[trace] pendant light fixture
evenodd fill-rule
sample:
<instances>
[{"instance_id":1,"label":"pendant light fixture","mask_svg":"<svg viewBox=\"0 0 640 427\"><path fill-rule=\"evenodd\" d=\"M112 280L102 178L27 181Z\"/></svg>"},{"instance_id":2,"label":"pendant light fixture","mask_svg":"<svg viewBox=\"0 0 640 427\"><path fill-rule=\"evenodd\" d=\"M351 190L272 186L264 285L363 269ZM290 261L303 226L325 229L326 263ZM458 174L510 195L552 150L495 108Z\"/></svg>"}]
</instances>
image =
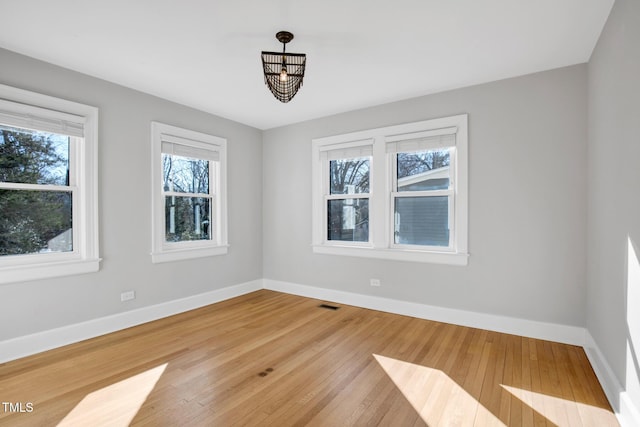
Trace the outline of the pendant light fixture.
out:
<instances>
[{"instance_id":1,"label":"pendant light fixture","mask_svg":"<svg viewBox=\"0 0 640 427\"><path fill-rule=\"evenodd\" d=\"M286 44L294 38L293 34L287 31L281 31L276 34L276 39L283 44L283 48L282 53L262 51L262 60L265 82L275 97L281 102L286 103L290 101L296 94L302 85L303 81L306 63L306 54L292 53L286 53Z\"/></svg>"}]
</instances>

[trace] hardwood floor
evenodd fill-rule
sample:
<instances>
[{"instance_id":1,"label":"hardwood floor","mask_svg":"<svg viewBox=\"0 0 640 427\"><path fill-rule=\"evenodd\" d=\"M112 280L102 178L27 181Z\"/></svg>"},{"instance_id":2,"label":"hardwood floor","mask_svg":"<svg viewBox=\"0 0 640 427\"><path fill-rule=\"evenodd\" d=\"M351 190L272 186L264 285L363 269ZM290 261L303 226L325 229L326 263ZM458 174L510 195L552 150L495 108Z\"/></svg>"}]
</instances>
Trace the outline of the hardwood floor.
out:
<instances>
[{"instance_id":1,"label":"hardwood floor","mask_svg":"<svg viewBox=\"0 0 640 427\"><path fill-rule=\"evenodd\" d=\"M263 290L200 309L0 365L0 401L13 403L13 407L0 406L0 425L23 426L79 425L202 426L250 425L255 426L374 426L505 425L618 426L603 392L582 349L578 347L440 323L342 305L338 310L317 307L321 301ZM22 403L23 412L12 412Z\"/></svg>"}]
</instances>

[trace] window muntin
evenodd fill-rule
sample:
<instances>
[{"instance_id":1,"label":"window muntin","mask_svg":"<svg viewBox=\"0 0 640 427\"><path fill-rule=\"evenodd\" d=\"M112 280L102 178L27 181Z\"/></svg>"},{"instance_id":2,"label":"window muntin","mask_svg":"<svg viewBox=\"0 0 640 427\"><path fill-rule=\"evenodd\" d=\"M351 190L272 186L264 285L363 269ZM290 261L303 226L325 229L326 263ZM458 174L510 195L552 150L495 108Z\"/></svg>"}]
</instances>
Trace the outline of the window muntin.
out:
<instances>
[{"instance_id":1,"label":"window muntin","mask_svg":"<svg viewBox=\"0 0 640 427\"><path fill-rule=\"evenodd\" d=\"M154 122L152 122L152 143L154 179L152 261L159 262L221 254L227 253L226 230L226 140L213 136Z\"/></svg>"},{"instance_id":2,"label":"window muntin","mask_svg":"<svg viewBox=\"0 0 640 427\"><path fill-rule=\"evenodd\" d=\"M439 148L408 152L392 153L393 169L393 190L391 194L393 201L393 245L413 245L437 248L439 250L451 250L454 225L453 208L454 195L453 180L455 148Z\"/></svg>"},{"instance_id":3,"label":"window muntin","mask_svg":"<svg viewBox=\"0 0 640 427\"><path fill-rule=\"evenodd\" d=\"M467 115L455 116L356 132L316 139L312 143L312 194L312 248L316 253L462 265L467 265L467 163ZM344 186L331 189L328 174L333 160L345 161L358 158L369 158L369 186L366 193L358 193L355 185L346 195ZM361 199L366 199L368 240L354 241L356 217L347 204ZM342 217L349 217L343 226L344 220L335 220L335 234L331 235L330 220L342 213ZM329 200L335 205L333 215L329 208Z\"/></svg>"},{"instance_id":4,"label":"window muntin","mask_svg":"<svg viewBox=\"0 0 640 427\"><path fill-rule=\"evenodd\" d=\"M92 272L99 270L97 215L97 126L98 112L96 108L6 86L0 84L0 213L0 283L5 283Z\"/></svg>"},{"instance_id":5,"label":"window muntin","mask_svg":"<svg viewBox=\"0 0 640 427\"><path fill-rule=\"evenodd\" d=\"M171 154L163 153L162 157L164 181L163 186L163 194L165 198L165 242L181 242L186 241L213 240L211 224L212 220L211 209L213 205L213 197L209 190L214 187L211 183L212 178L216 174L210 174L210 170L214 169L213 162L205 159L190 158Z\"/></svg>"},{"instance_id":6,"label":"window muntin","mask_svg":"<svg viewBox=\"0 0 640 427\"><path fill-rule=\"evenodd\" d=\"M54 252L71 252L73 248L72 198L76 187L69 185L70 167L69 161L70 137L63 135L41 132L4 125L0 125L0 211L3 215L0 219L0 256L32 254Z\"/></svg>"},{"instance_id":7,"label":"window muntin","mask_svg":"<svg viewBox=\"0 0 640 427\"><path fill-rule=\"evenodd\" d=\"M370 157L359 157L357 158L337 158L330 160L325 165L328 169L327 179L328 193L325 198L325 203L327 207L327 241L356 242L369 242L369 203Z\"/></svg>"}]
</instances>

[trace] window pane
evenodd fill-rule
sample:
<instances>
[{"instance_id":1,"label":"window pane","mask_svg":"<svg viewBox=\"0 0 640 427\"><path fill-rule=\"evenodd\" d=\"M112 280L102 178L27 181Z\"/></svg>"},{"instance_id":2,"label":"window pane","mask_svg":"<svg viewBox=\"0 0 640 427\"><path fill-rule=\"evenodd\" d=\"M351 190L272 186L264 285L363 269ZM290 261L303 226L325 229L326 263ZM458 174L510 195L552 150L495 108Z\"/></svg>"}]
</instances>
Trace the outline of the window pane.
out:
<instances>
[{"instance_id":1,"label":"window pane","mask_svg":"<svg viewBox=\"0 0 640 427\"><path fill-rule=\"evenodd\" d=\"M70 192L60 192L17 190L9 190L1 189L0 194L0 255L11 255L56 252L68 252L73 250L72 237L72 196Z\"/></svg>"},{"instance_id":2,"label":"window pane","mask_svg":"<svg viewBox=\"0 0 640 427\"><path fill-rule=\"evenodd\" d=\"M394 240L396 244L439 246L449 246L449 227L448 220L449 201L447 196L439 196L435 197L401 197L395 198L394 221Z\"/></svg>"},{"instance_id":3,"label":"window pane","mask_svg":"<svg viewBox=\"0 0 640 427\"><path fill-rule=\"evenodd\" d=\"M359 158L361 159L348 159L334 160L330 161L330 194L348 194L369 193L369 171L370 163L369 159Z\"/></svg>"},{"instance_id":4,"label":"window pane","mask_svg":"<svg viewBox=\"0 0 640 427\"><path fill-rule=\"evenodd\" d=\"M211 210L210 205L210 199L202 197L189 197L167 196L165 199L165 231L166 241L171 242L175 242L201 240L211 240L210 214Z\"/></svg>"},{"instance_id":5,"label":"window pane","mask_svg":"<svg viewBox=\"0 0 640 427\"><path fill-rule=\"evenodd\" d=\"M39 184L68 185L69 151L69 137L61 135L21 129L0 125L0 182Z\"/></svg>"},{"instance_id":6,"label":"window pane","mask_svg":"<svg viewBox=\"0 0 640 427\"><path fill-rule=\"evenodd\" d=\"M351 241L365 242L369 240L369 199L340 199L328 201L328 240Z\"/></svg>"},{"instance_id":7,"label":"window pane","mask_svg":"<svg viewBox=\"0 0 640 427\"><path fill-rule=\"evenodd\" d=\"M448 189L450 181L450 154L451 149L439 149L418 152L404 153L397 153L397 180L398 192L407 191L419 191Z\"/></svg>"},{"instance_id":8,"label":"window pane","mask_svg":"<svg viewBox=\"0 0 640 427\"><path fill-rule=\"evenodd\" d=\"M203 194L209 194L209 160L194 159L168 154L163 154L163 163L164 191Z\"/></svg>"}]
</instances>

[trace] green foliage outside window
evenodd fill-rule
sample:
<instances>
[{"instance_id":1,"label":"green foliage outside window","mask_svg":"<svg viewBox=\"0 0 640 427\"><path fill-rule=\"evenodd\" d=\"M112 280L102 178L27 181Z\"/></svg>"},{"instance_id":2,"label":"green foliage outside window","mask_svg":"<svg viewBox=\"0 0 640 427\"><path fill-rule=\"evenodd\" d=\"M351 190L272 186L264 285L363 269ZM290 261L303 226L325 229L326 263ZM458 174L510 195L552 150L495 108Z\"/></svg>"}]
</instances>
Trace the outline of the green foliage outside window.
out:
<instances>
[{"instance_id":1,"label":"green foliage outside window","mask_svg":"<svg viewBox=\"0 0 640 427\"><path fill-rule=\"evenodd\" d=\"M0 188L0 255L13 255L55 251L72 251L71 239L72 217L72 197L70 191L42 191L38 189L16 189ZM69 165L69 138L65 136L18 129L0 125L0 183L30 184L67 186Z\"/></svg>"}]
</instances>

